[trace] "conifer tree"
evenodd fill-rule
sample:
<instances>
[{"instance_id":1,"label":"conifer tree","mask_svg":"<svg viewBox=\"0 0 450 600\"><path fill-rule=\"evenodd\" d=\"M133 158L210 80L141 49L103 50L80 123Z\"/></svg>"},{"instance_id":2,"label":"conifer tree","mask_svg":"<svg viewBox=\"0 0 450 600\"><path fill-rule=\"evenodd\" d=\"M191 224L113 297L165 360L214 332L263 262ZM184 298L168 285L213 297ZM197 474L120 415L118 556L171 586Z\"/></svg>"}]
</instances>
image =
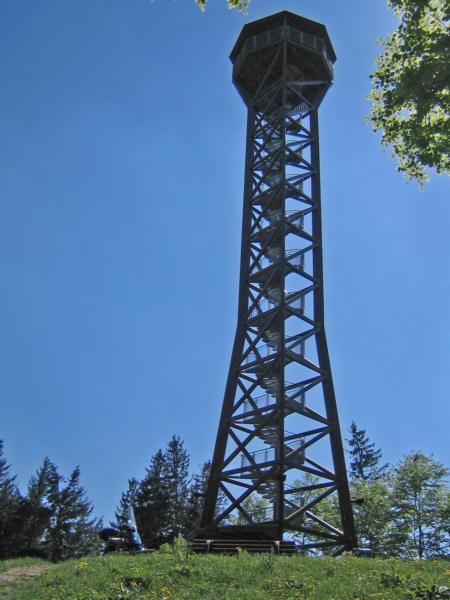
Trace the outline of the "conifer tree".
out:
<instances>
[{"instance_id":1,"label":"conifer tree","mask_svg":"<svg viewBox=\"0 0 450 600\"><path fill-rule=\"evenodd\" d=\"M120 501L115 513L116 522L111 525L116 526L121 533L128 524L129 516L129 510L130 506L136 507L139 490L139 481L135 478L131 478L128 482L128 487L127 491L122 493Z\"/></svg>"},{"instance_id":2,"label":"conifer tree","mask_svg":"<svg viewBox=\"0 0 450 600\"><path fill-rule=\"evenodd\" d=\"M140 481L136 491L134 505L138 529L145 547L150 548L157 548L163 543L171 542L179 535L186 535L195 527L202 505L202 497L193 495L205 486L206 472L198 477L190 486L189 475L189 467L190 459L181 439L174 435L167 445L164 451L159 450L154 454L146 471L145 477ZM125 494L122 499L125 507L127 500ZM189 502L195 497L194 504Z\"/></svg>"},{"instance_id":3,"label":"conifer tree","mask_svg":"<svg viewBox=\"0 0 450 600\"><path fill-rule=\"evenodd\" d=\"M9 557L14 554L15 548L15 525L17 513L21 500L19 492L16 485L16 476L10 474L11 467L7 462L3 449L4 445L2 440L0 440L0 559Z\"/></svg>"},{"instance_id":4,"label":"conifer tree","mask_svg":"<svg viewBox=\"0 0 450 600\"><path fill-rule=\"evenodd\" d=\"M99 548L98 533L100 526L99 520L91 517L93 509L92 503L87 499L85 491L80 482L80 470L77 466L72 472L67 481L63 476L59 474L55 465L49 461L48 468L48 488L46 500L50 515L49 522L45 532L44 548L48 551L49 557L52 561L57 562L71 558L85 555Z\"/></svg>"},{"instance_id":5,"label":"conifer tree","mask_svg":"<svg viewBox=\"0 0 450 600\"><path fill-rule=\"evenodd\" d=\"M165 458L162 450L158 450L153 456L148 467L144 478L139 484L136 494L135 502L134 506L138 529L145 547L150 548L157 548L163 543L168 541L167 536L169 505L169 496L167 488L165 462Z\"/></svg>"},{"instance_id":6,"label":"conifer tree","mask_svg":"<svg viewBox=\"0 0 450 600\"><path fill-rule=\"evenodd\" d=\"M356 423L353 421L350 428L350 437L347 441L350 447L350 475L352 479L358 479L368 481L378 480L386 471L388 464L380 466L380 462L382 455L381 449L375 449L375 444L370 442L368 437L366 437L366 430L357 428Z\"/></svg>"},{"instance_id":7,"label":"conifer tree","mask_svg":"<svg viewBox=\"0 0 450 600\"><path fill-rule=\"evenodd\" d=\"M380 465L382 454L381 450L375 448L375 444L370 442L365 429L359 429L353 421L350 428L350 437L347 441L350 448L350 490L352 498L358 500L353 506L353 510L358 541L361 547L369 547L376 556L385 556L390 554L388 538L392 526L390 496L390 487L388 477L388 464Z\"/></svg>"},{"instance_id":8,"label":"conifer tree","mask_svg":"<svg viewBox=\"0 0 450 600\"><path fill-rule=\"evenodd\" d=\"M18 493L16 485L16 476L10 474L10 467L4 454L4 444L3 440L0 440L0 493L5 496L14 496Z\"/></svg>"},{"instance_id":9,"label":"conifer tree","mask_svg":"<svg viewBox=\"0 0 450 600\"><path fill-rule=\"evenodd\" d=\"M34 555L43 556L46 554L40 546L41 539L45 530L48 525L51 513L46 500L48 489L48 478L51 461L46 457L37 471L35 475L31 476L28 484L26 496L22 500L19 510L20 520L20 528L18 532L18 547L20 555Z\"/></svg>"},{"instance_id":10,"label":"conifer tree","mask_svg":"<svg viewBox=\"0 0 450 600\"><path fill-rule=\"evenodd\" d=\"M186 521L185 526L187 534L188 533L200 527L200 523L205 499L207 485L211 467L211 462L208 461L203 465L200 473L194 475L190 484L188 502L186 512Z\"/></svg>"},{"instance_id":11,"label":"conifer tree","mask_svg":"<svg viewBox=\"0 0 450 600\"><path fill-rule=\"evenodd\" d=\"M173 541L178 535L185 535L188 529L187 518L187 507L189 495L189 468L190 460L189 455L183 444L182 439L174 435L167 445L164 455L164 477L168 498L168 517L166 535L169 541Z\"/></svg>"}]
</instances>

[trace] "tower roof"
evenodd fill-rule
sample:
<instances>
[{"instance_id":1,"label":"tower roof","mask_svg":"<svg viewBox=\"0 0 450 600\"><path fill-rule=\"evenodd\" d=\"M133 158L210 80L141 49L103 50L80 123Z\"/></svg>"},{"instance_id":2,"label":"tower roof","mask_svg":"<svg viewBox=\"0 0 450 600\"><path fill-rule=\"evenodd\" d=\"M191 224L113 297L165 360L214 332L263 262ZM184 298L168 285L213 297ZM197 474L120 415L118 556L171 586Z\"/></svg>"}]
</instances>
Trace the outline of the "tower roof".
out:
<instances>
[{"instance_id":1,"label":"tower roof","mask_svg":"<svg viewBox=\"0 0 450 600\"><path fill-rule=\"evenodd\" d=\"M288 11L282 11L280 12L258 20L249 23L244 26L230 55L231 62L234 62L242 46L248 38L262 32L276 27L283 24L284 22L310 34L320 37L324 40L329 57L334 64L336 56L325 26L322 24L305 18Z\"/></svg>"}]
</instances>

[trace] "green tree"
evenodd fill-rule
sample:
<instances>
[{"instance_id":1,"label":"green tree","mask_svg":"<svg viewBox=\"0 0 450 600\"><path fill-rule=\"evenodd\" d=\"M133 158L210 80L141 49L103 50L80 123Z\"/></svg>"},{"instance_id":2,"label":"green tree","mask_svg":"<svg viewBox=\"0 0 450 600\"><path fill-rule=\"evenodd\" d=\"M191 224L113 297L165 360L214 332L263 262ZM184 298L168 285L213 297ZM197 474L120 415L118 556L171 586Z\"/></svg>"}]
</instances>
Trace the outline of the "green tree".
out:
<instances>
[{"instance_id":1,"label":"green tree","mask_svg":"<svg viewBox=\"0 0 450 600\"><path fill-rule=\"evenodd\" d=\"M11 469L4 454L4 443L0 439L0 559L9 557L13 555L15 550L15 525L17 512L21 501L20 495L16 485L16 476L9 473Z\"/></svg>"},{"instance_id":2,"label":"green tree","mask_svg":"<svg viewBox=\"0 0 450 600\"><path fill-rule=\"evenodd\" d=\"M121 533L128 524L130 506L135 507L139 491L139 481L135 478L133 478L128 481L128 487L127 491L122 493L120 501L115 513L116 522L111 525L116 525Z\"/></svg>"},{"instance_id":3,"label":"green tree","mask_svg":"<svg viewBox=\"0 0 450 600\"><path fill-rule=\"evenodd\" d=\"M393 513L393 527L390 537L391 551L393 555L405 558L438 558L450 555L450 492L446 482L446 477L449 472L440 462L419 452L413 452L405 457L396 467L394 473L391 498Z\"/></svg>"},{"instance_id":4,"label":"green tree","mask_svg":"<svg viewBox=\"0 0 450 600\"><path fill-rule=\"evenodd\" d=\"M188 503L186 513L186 521L185 526L187 533L188 533L200 527L201 517L202 515L208 480L210 474L211 462L207 461L203 466L200 473L193 476L189 487Z\"/></svg>"},{"instance_id":5,"label":"green tree","mask_svg":"<svg viewBox=\"0 0 450 600\"><path fill-rule=\"evenodd\" d=\"M245 14L247 13L250 0L227 0L227 4L230 9L235 8L239 11L243 12ZM207 0L194 0L203 12L206 8Z\"/></svg>"},{"instance_id":6,"label":"green tree","mask_svg":"<svg viewBox=\"0 0 450 600\"><path fill-rule=\"evenodd\" d=\"M51 462L48 458L44 458L42 464L34 475L30 479L28 483L26 496L22 498L21 505L18 512L19 514L20 525L17 531L17 546L20 554L29 555L37 554L41 556L45 554L41 546L41 541L44 532L49 522L51 512L47 504L46 498L48 491L48 479Z\"/></svg>"},{"instance_id":7,"label":"green tree","mask_svg":"<svg viewBox=\"0 0 450 600\"><path fill-rule=\"evenodd\" d=\"M369 547L377 557L387 556L391 554L390 545L390 538L393 526L393 515L391 502L389 480L386 476L375 480L354 479L350 486L351 498L358 500L352 504L358 543L362 547Z\"/></svg>"},{"instance_id":8,"label":"green tree","mask_svg":"<svg viewBox=\"0 0 450 600\"><path fill-rule=\"evenodd\" d=\"M254 495L249 495L242 503L242 507L255 523L268 520L272 511L268 500L262 496ZM248 525L249 523L248 518L241 512L236 510L227 518L230 525Z\"/></svg>"},{"instance_id":9,"label":"green tree","mask_svg":"<svg viewBox=\"0 0 450 600\"><path fill-rule=\"evenodd\" d=\"M167 537L166 533L169 519L169 496L166 479L165 458L162 450L158 450L151 459L150 464L146 469L145 476L138 486L136 493L134 505L138 529L145 547L150 548L157 548L163 543L167 541Z\"/></svg>"},{"instance_id":10,"label":"green tree","mask_svg":"<svg viewBox=\"0 0 450 600\"><path fill-rule=\"evenodd\" d=\"M351 479L372 480L378 479L386 472L387 464L379 466L382 455L381 449L375 449L375 444L370 442L368 437L366 437L366 430L362 429L358 429L356 424L353 420L350 427L350 438L346 440L350 448L350 475Z\"/></svg>"},{"instance_id":11,"label":"green tree","mask_svg":"<svg viewBox=\"0 0 450 600\"><path fill-rule=\"evenodd\" d=\"M399 20L399 25L392 35L379 42L385 46L376 63L376 70L372 77L372 90L369 97L373 102L370 120L375 131L382 131L382 145L390 147L398 163L398 170L404 174L408 180L415 179L421 183L428 180L424 167L432 167L439 173L450 172L450 45L448 41L448 24L450 16L450 5L447 0L387 0Z\"/></svg>"},{"instance_id":12,"label":"green tree","mask_svg":"<svg viewBox=\"0 0 450 600\"><path fill-rule=\"evenodd\" d=\"M333 527L341 529L341 519L337 497L336 493L333 493L314 504L314 500L320 496L326 490L323 486L324 481L315 475L305 472L302 477L293 482L293 488L302 490L294 494L287 496L287 499L291 499L296 506L300 506L313 503L309 511ZM318 529L327 532L326 527L323 527L307 516L292 524L301 527ZM309 532L300 530L296 533L295 538L300 545L311 543L316 539ZM319 554L327 554L328 550L310 549L302 553L309 556L316 556Z\"/></svg>"},{"instance_id":13,"label":"green tree","mask_svg":"<svg viewBox=\"0 0 450 600\"><path fill-rule=\"evenodd\" d=\"M93 510L92 503L87 499L85 490L80 483L80 470L77 466L72 472L67 480L58 472L56 466L48 460L48 487L45 501L50 513L49 520L44 535L43 546L52 561L57 562L71 558L82 556L98 549L99 545L98 532L101 525L99 520L91 517Z\"/></svg>"},{"instance_id":14,"label":"green tree","mask_svg":"<svg viewBox=\"0 0 450 600\"><path fill-rule=\"evenodd\" d=\"M172 541L180 535L185 535L189 527L187 521L187 509L189 497L189 471L190 457L181 439L177 436L173 436L167 445L164 454L164 477L168 498L168 519L166 533L167 540Z\"/></svg>"},{"instance_id":15,"label":"green tree","mask_svg":"<svg viewBox=\"0 0 450 600\"><path fill-rule=\"evenodd\" d=\"M137 524L144 546L151 548L157 548L163 543L171 543L180 535L185 536L197 526L203 503L203 495L209 470L206 464L200 475L196 476L191 480L189 476L190 457L181 439L174 435L167 445L164 451L160 449L154 454L146 471L145 477L139 483L135 496L134 506Z\"/></svg>"}]
</instances>

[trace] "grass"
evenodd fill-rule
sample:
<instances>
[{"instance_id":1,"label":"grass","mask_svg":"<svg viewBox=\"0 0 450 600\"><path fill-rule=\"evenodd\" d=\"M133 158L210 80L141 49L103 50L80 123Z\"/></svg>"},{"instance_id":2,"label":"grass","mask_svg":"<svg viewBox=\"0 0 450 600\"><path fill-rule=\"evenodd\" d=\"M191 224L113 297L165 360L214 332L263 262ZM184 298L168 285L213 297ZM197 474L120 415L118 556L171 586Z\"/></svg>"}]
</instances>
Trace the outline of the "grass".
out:
<instances>
[{"instance_id":1,"label":"grass","mask_svg":"<svg viewBox=\"0 0 450 600\"><path fill-rule=\"evenodd\" d=\"M0 586L0 598L7 600L232 600L292 599L307 600L367 600L371 599L440 600L450 598L450 563L445 561L426 561L416 562L343 557L339 559L325 558L280 557L269 555L210 556L189 554L183 550L176 549L171 552L159 552L143 556L112 555L74 560L53 566L32 581ZM10 567L16 566L19 561L7 561ZM1 570L6 563L0 563Z\"/></svg>"},{"instance_id":2,"label":"grass","mask_svg":"<svg viewBox=\"0 0 450 600\"><path fill-rule=\"evenodd\" d=\"M47 565L48 563L40 559L34 558L22 558L18 559L0 561L0 574L12 568L25 567L36 565Z\"/></svg>"}]
</instances>

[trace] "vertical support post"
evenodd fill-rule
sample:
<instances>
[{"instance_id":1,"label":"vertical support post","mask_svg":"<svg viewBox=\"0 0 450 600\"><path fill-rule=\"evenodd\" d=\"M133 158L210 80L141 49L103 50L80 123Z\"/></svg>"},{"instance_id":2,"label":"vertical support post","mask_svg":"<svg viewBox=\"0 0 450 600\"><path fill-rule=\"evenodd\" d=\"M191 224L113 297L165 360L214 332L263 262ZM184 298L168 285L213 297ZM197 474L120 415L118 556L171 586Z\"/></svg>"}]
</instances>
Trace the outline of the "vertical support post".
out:
<instances>
[{"instance_id":1,"label":"vertical support post","mask_svg":"<svg viewBox=\"0 0 450 600\"><path fill-rule=\"evenodd\" d=\"M322 238L321 194L320 171L319 135L318 112L316 108L311 114L312 156L312 195L314 202L314 208L312 220L313 236L315 242L313 263L314 267L314 279L320 283L314 294L314 319L319 326L319 330L317 334L317 351L320 364L327 374L322 383L327 416L331 423L330 439L334 468L338 485L337 489L344 534L350 549L356 545L356 535L345 463L344 453L338 415L330 362L326 338L324 318L324 288Z\"/></svg>"},{"instance_id":2,"label":"vertical support post","mask_svg":"<svg viewBox=\"0 0 450 600\"><path fill-rule=\"evenodd\" d=\"M211 465L211 475L208 481L204 509L200 526L204 527L213 522L220 484L219 474L224 460L228 438L229 426L229 420L232 413L237 382L237 373L243 350L245 336L244 317L247 307L247 276L250 254L248 241L251 221L252 166L254 149L255 112L249 108L247 116L247 130L243 209L241 243L240 279L238 305L238 321L228 376L213 458Z\"/></svg>"}]
</instances>

